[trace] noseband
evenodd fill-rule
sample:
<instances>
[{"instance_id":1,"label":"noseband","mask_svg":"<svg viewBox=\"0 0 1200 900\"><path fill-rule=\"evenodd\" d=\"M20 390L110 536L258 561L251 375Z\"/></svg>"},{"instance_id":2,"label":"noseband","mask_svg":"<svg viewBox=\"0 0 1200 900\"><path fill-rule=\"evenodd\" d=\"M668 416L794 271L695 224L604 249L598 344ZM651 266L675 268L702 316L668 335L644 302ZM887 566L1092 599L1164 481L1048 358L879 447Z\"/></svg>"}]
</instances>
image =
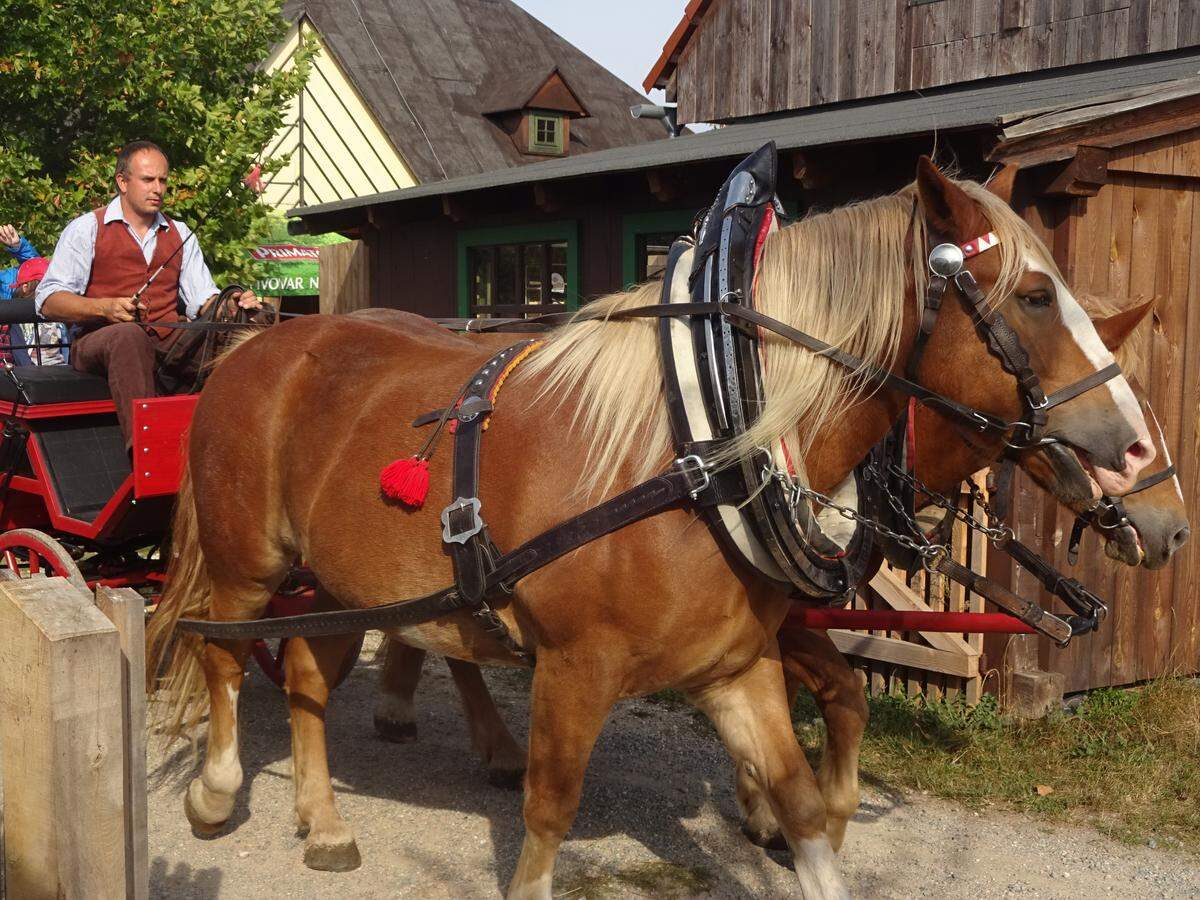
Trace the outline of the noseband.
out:
<instances>
[{"instance_id":1,"label":"noseband","mask_svg":"<svg viewBox=\"0 0 1200 900\"><path fill-rule=\"evenodd\" d=\"M1105 532L1114 532L1126 526L1136 528L1128 517L1122 497L1105 495L1088 510L1077 515L1073 526L1068 545L1068 563L1073 565L1077 562L1080 544L1084 531L1090 526L1094 526ZM1127 497L1146 490L1176 475L1178 470L1173 462L1162 470L1138 481L1123 497Z\"/></svg>"}]
</instances>

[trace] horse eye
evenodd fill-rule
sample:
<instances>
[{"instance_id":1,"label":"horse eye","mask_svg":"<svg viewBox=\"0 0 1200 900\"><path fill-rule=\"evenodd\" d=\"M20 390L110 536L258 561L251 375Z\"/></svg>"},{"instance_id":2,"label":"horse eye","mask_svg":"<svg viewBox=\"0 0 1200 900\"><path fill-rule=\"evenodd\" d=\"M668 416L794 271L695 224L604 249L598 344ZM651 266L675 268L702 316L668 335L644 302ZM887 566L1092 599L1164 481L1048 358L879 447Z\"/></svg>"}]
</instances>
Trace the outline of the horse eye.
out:
<instances>
[{"instance_id":1,"label":"horse eye","mask_svg":"<svg viewBox=\"0 0 1200 900\"><path fill-rule=\"evenodd\" d=\"M1029 294L1023 295L1021 299L1028 305L1038 307L1047 307L1051 305L1053 301L1052 297L1048 292L1040 291L1036 291Z\"/></svg>"}]
</instances>

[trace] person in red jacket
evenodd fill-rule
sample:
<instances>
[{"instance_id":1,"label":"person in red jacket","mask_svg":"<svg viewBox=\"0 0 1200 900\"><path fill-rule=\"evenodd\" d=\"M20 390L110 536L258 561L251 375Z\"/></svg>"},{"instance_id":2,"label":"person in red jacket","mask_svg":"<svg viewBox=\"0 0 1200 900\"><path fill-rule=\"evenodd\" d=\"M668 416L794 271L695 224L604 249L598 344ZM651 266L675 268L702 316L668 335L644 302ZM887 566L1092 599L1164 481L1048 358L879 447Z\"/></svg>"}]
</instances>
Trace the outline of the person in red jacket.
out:
<instances>
[{"instance_id":1,"label":"person in red jacket","mask_svg":"<svg viewBox=\"0 0 1200 900\"><path fill-rule=\"evenodd\" d=\"M107 377L127 444L131 443L132 401L156 395L155 368L180 333L178 329L155 327L155 323L172 323L194 317L219 294L199 247L185 223L166 217L162 211L170 171L166 154L150 141L133 141L118 151L115 172L117 194L108 205L74 219L61 234L48 270L34 298L39 312L44 319L72 323L76 335L72 341L71 363L74 369ZM242 308L259 309L262 302L248 289L234 298ZM165 262L166 266L138 300L135 295Z\"/></svg>"}]
</instances>

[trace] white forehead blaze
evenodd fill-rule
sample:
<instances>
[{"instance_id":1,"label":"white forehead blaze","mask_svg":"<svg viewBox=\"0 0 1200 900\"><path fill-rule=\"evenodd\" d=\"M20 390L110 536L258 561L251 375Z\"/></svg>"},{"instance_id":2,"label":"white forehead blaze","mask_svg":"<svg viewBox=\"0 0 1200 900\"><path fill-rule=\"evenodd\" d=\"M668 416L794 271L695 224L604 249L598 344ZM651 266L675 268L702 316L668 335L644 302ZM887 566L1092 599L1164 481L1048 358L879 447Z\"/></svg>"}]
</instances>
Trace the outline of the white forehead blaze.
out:
<instances>
[{"instance_id":1,"label":"white forehead blaze","mask_svg":"<svg viewBox=\"0 0 1200 900\"><path fill-rule=\"evenodd\" d=\"M1028 253L1024 259L1027 270L1046 275L1054 283L1061 319L1074 340L1090 363L1098 370L1112 364L1115 360L1098 335L1088 315L1062 280L1054 273L1049 271ZM1141 408L1123 374L1106 381L1104 385L1110 393L1117 408L1141 439L1149 439L1149 432Z\"/></svg>"},{"instance_id":2,"label":"white forehead blaze","mask_svg":"<svg viewBox=\"0 0 1200 900\"><path fill-rule=\"evenodd\" d=\"M1171 468L1172 461L1166 441L1165 436L1160 423L1149 402L1145 402L1144 408L1148 413L1158 435L1158 446L1161 450L1165 463L1164 468ZM1172 477L1176 492L1181 502L1186 502L1183 495L1177 471Z\"/></svg>"}]
</instances>

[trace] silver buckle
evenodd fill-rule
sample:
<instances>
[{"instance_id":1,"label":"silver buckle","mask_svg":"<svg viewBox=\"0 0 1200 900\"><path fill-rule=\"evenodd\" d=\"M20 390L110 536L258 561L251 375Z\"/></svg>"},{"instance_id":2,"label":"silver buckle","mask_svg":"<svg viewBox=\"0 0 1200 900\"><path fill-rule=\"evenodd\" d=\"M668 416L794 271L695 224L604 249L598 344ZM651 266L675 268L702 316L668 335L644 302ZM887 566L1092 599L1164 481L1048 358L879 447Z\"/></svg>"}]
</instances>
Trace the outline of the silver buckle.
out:
<instances>
[{"instance_id":1,"label":"silver buckle","mask_svg":"<svg viewBox=\"0 0 1200 900\"><path fill-rule=\"evenodd\" d=\"M688 482L689 494L692 499L697 499L702 492L709 487L711 480L709 469L704 460L698 454L690 454L683 457L675 459L674 464Z\"/></svg>"},{"instance_id":2,"label":"silver buckle","mask_svg":"<svg viewBox=\"0 0 1200 900\"><path fill-rule=\"evenodd\" d=\"M474 497L468 499L458 498L441 512L441 521L443 525L443 541L447 543L457 543L464 544L483 529L483 522L479 514L481 503L479 499ZM472 522L467 529L451 533L450 517L453 512L471 509Z\"/></svg>"}]
</instances>

